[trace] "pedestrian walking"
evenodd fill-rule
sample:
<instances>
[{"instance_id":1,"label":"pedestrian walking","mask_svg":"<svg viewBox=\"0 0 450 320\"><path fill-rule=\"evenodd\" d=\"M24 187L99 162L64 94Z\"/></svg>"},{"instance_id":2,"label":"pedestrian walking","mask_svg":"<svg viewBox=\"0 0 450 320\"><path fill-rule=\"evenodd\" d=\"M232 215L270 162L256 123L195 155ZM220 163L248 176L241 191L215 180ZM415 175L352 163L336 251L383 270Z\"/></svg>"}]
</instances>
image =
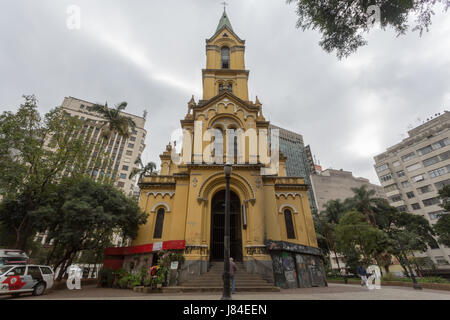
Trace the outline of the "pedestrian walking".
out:
<instances>
[{"instance_id":1,"label":"pedestrian walking","mask_svg":"<svg viewBox=\"0 0 450 320\"><path fill-rule=\"evenodd\" d=\"M357 273L361 278L361 286L366 286L367 288L367 272L365 268L360 264L357 269Z\"/></svg>"},{"instance_id":2,"label":"pedestrian walking","mask_svg":"<svg viewBox=\"0 0 450 320\"><path fill-rule=\"evenodd\" d=\"M237 270L237 267L235 263L234 264L234 260L231 256L230 259L230 275L232 283L232 294L236 293L235 292L235 274Z\"/></svg>"}]
</instances>

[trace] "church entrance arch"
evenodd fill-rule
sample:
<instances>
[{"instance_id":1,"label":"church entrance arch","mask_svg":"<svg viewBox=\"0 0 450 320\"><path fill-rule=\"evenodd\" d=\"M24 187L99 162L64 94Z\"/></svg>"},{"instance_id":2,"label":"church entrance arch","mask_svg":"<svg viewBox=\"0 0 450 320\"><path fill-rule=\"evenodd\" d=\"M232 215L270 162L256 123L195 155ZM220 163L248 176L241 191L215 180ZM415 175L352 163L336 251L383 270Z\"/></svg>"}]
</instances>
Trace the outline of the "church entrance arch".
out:
<instances>
[{"instance_id":1,"label":"church entrance arch","mask_svg":"<svg viewBox=\"0 0 450 320\"><path fill-rule=\"evenodd\" d=\"M210 247L211 261L224 261L224 248L225 214L225 190L223 190L218 192L213 196L211 204L211 245ZM237 261L242 261L243 257L242 250L242 235L241 212L241 203L237 194L230 190L230 256L234 258Z\"/></svg>"}]
</instances>

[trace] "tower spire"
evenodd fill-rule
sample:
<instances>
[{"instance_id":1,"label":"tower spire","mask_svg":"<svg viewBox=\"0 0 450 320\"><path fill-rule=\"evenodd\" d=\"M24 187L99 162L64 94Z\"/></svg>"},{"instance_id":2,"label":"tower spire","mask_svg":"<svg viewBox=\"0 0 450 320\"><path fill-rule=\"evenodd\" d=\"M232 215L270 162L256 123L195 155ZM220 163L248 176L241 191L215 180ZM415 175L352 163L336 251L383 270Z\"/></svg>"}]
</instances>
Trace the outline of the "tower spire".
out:
<instances>
[{"instance_id":1,"label":"tower spire","mask_svg":"<svg viewBox=\"0 0 450 320\"><path fill-rule=\"evenodd\" d=\"M233 27L232 29L231 23L229 19L226 10L226 6L229 5L225 2L221 3L224 5L224 11L220 20L217 28L216 33L220 31L222 28L226 26L227 27L232 31L234 32Z\"/></svg>"}]
</instances>

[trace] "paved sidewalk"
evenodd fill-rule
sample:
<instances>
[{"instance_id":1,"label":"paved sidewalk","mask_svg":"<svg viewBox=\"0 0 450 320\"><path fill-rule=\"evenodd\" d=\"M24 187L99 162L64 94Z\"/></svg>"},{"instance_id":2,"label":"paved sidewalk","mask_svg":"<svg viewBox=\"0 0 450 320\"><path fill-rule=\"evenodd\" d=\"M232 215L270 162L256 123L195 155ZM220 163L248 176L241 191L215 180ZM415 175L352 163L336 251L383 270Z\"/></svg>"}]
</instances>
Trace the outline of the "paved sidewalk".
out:
<instances>
[{"instance_id":1,"label":"paved sidewalk","mask_svg":"<svg viewBox=\"0 0 450 320\"><path fill-rule=\"evenodd\" d=\"M357 285L329 284L329 287L317 288L282 290L278 293L240 293L232 295L234 300L450 300L450 292L437 290L414 290L413 288L397 287L383 287L379 290L369 290ZM173 294L150 294L136 293L130 290L126 290L103 288L98 288L94 286L87 286L79 291L60 290L50 292L42 297L33 297L29 295L25 295L15 299L20 300L220 300L221 294L217 293ZM0 300L5 299L14 299L7 296L0 296Z\"/></svg>"}]
</instances>

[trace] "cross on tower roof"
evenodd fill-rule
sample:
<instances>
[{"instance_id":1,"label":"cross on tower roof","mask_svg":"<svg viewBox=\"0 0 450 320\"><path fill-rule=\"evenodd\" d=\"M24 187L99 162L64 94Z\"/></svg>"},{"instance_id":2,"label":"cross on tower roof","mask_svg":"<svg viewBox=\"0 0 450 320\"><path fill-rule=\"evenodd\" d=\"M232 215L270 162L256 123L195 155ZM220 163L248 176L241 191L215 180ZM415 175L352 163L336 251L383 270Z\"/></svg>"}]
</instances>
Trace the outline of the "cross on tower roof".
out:
<instances>
[{"instance_id":1,"label":"cross on tower roof","mask_svg":"<svg viewBox=\"0 0 450 320\"><path fill-rule=\"evenodd\" d=\"M226 6L228 6L228 4L225 0L224 2L220 3L223 4L224 8L224 12L226 10Z\"/></svg>"}]
</instances>

